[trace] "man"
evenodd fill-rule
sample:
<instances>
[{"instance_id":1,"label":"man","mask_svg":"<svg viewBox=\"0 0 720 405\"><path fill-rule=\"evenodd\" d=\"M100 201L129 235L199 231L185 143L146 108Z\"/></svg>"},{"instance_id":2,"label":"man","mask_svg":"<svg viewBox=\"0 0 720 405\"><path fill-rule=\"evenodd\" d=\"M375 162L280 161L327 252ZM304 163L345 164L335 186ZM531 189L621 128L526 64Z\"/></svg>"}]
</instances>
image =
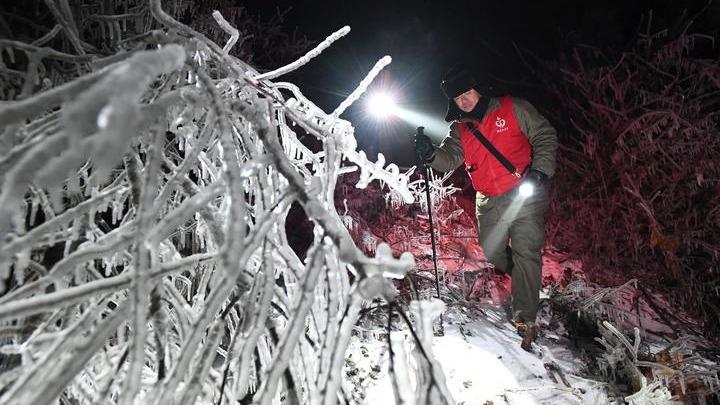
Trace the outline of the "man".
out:
<instances>
[{"instance_id":1,"label":"man","mask_svg":"<svg viewBox=\"0 0 720 405\"><path fill-rule=\"evenodd\" d=\"M451 122L448 135L439 147L435 147L427 136L418 136L415 142L418 157L438 171L452 171L463 163L476 191L476 210L479 240L487 258L497 270L512 276L511 298L512 320L518 332L523 337L522 348L528 351L537 333L534 323L538 309L542 262L540 250L544 243L544 215L549 204L547 186L548 179L554 174L557 143L556 130L528 101L508 96L494 98L488 95L488 88L479 85L469 72L462 68L453 68L442 82L441 87L448 100L447 122ZM520 192L522 183L534 186L534 194L527 196Z\"/></svg>"}]
</instances>

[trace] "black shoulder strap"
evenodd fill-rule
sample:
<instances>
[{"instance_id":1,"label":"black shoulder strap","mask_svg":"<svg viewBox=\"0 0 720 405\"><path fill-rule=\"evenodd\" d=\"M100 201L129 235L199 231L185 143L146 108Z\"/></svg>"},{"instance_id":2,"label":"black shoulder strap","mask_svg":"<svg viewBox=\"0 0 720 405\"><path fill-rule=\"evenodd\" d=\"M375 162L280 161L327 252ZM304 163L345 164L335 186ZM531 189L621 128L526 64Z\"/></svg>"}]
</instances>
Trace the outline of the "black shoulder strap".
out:
<instances>
[{"instance_id":1,"label":"black shoulder strap","mask_svg":"<svg viewBox=\"0 0 720 405\"><path fill-rule=\"evenodd\" d=\"M477 127L474 122L467 122L466 124L468 128L474 135L503 166L514 176L520 178L521 174L517 170L515 166L499 151L495 147L481 132Z\"/></svg>"}]
</instances>

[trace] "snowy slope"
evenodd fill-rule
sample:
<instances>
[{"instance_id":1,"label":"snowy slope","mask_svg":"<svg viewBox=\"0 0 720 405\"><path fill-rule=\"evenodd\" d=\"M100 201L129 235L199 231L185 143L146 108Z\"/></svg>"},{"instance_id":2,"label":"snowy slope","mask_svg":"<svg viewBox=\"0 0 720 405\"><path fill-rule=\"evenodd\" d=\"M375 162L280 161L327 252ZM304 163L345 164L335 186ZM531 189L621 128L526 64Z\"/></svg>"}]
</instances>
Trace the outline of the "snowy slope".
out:
<instances>
[{"instance_id":1,"label":"snowy slope","mask_svg":"<svg viewBox=\"0 0 720 405\"><path fill-rule=\"evenodd\" d=\"M507 320L503 309L498 303L509 300L510 279L483 268L488 266L477 242L472 205L466 206L464 196L453 197L434 203L437 232L439 236L438 251L439 267L446 280L476 304L481 299L484 303L477 309L471 309L460 303L450 305L444 314L446 335L433 338L432 349L445 374L446 382L455 402L459 404L551 404L612 403L604 391L605 384L588 380L575 376L584 365L567 348L569 344L553 335L539 337L532 354L520 349L520 338ZM430 238L412 238L427 233L430 229L424 229L426 218L412 207L404 206L380 211L380 215L366 212L368 207L376 207L381 194L370 186L361 195L351 188L343 189L343 197L360 229L370 229L374 239L390 244L398 252L408 250L415 255L421 269L430 268ZM358 327L347 353L345 391L359 404L395 404L389 369L389 356L385 331L380 322L375 331ZM544 257L543 278L546 285L563 278L566 271L577 272L580 264L561 260L550 254ZM411 347L413 340L406 328L392 333L405 335L404 342ZM559 368L571 387L566 386L558 374L548 368ZM357 231L355 236L359 246L367 239Z\"/></svg>"},{"instance_id":2,"label":"snowy slope","mask_svg":"<svg viewBox=\"0 0 720 405\"><path fill-rule=\"evenodd\" d=\"M505 319L503 308L489 304L484 304L481 311L466 312L452 308L445 313L445 335L433 337L433 353L442 366L448 387L452 393L455 403L467 405L483 404L606 404L611 402L604 389L605 384L584 379L575 375L580 374L583 364L567 349L567 345L541 336L533 347L533 354L520 349L520 338ZM367 335L362 337L355 336L349 350L351 362L346 363L346 373L356 380L364 380L365 398L357 403L376 404L394 404L391 382L388 373L388 358L385 339L375 339ZM562 376L554 371L553 366L562 370ZM570 386L564 386L563 376Z\"/></svg>"}]
</instances>

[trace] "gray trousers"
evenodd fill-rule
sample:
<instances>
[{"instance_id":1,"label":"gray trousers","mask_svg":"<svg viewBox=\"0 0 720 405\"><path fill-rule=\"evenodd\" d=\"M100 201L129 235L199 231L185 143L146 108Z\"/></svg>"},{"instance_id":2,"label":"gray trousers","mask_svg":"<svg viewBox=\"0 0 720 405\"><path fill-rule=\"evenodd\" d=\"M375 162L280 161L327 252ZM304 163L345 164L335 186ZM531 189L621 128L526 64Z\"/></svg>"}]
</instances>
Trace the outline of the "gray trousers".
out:
<instances>
[{"instance_id":1,"label":"gray trousers","mask_svg":"<svg viewBox=\"0 0 720 405\"><path fill-rule=\"evenodd\" d=\"M539 187L532 196L525 198L518 196L517 187L500 196L488 197L478 193L476 197L476 210L479 241L488 260L500 271L512 275L511 302L513 321L534 322L536 317L539 303L539 294L542 284L542 260L540 251L544 243L544 216L549 204L547 187Z\"/></svg>"}]
</instances>

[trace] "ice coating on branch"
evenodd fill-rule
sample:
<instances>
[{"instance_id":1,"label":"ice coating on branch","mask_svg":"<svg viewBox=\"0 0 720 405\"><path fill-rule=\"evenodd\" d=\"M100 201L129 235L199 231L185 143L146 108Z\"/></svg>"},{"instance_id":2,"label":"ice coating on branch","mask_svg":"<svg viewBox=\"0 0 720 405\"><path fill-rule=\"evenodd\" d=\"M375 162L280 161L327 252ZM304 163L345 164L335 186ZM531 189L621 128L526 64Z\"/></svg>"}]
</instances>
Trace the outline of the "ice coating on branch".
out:
<instances>
[{"instance_id":1,"label":"ice coating on branch","mask_svg":"<svg viewBox=\"0 0 720 405\"><path fill-rule=\"evenodd\" d=\"M168 45L158 50L138 52L124 63L110 71L104 78L85 91L76 99L69 101L63 108L62 122L66 128L49 141L36 144L5 176L0 202L0 235L8 234L12 226L11 220L17 217L17 205L27 186L32 181L56 191L51 195L57 209L60 204L59 190L63 182L75 170L87 159L92 156L96 178L104 177L110 169L119 163L123 153L135 135L143 119L139 106L139 99L151 81L155 80L158 75L176 70L184 64L185 51L180 45ZM6 266L0 261L0 274L4 279ZM0 248L3 243L0 239Z\"/></svg>"},{"instance_id":2,"label":"ice coating on branch","mask_svg":"<svg viewBox=\"0 0 720 405\"><path fill-rule=\"evenodd\" d=\"M407 252L402 253L398 259L394 258L390 247L385 243L381 243L376 250L376 255L374 259L365 259L364 261L367 274L374 276L376 275L388 278L394 278L399 279L404 277L405 275L415 264L413 255Z\"/></svg>"},{"instance_id":3,"label":"ice coating on branch","mask_svg":"<svg viewBox=\"0 0 720 405\"><path fill-rule=\"evenodd\" d=\"M77 141L94 134L100 129L99 123L100 118L105 124L102 129L106 129L114 119L115 124L119 125L118 118L137 116L125 125L136 125L135 121L140 119L142 115L139 111L140 96L146 91L149 84L156 79L158 75L171 72L182 67L185 61L186 54L184 49L178 45L171 44L156 50L139 52L129 58L127 62L110 71L103 79L83 93L80 97L64 106L63 111L63 119L70 142ZM103 142L118 142L112 139L97 140L96 148L106 146ZM100 138L111 138L118 133L104 133ZM126 131L131 131L134 126L130 126ZM115 132L120 130L114 127ZM131 137L126 134L125 138Z\"/></svg>"},{"instance_id":4,"label":"ice coating on branch","mask_svg":"<svg viewBox=\"0 0 720 405\"><path fill-rule=\"evenodd\" d=\"M417 371L417 386L415 390L415 401L410 403L422 404L427 403L454 403L452 396L447 386L443 372L442 367L432 353L433 324L445 309L445 303L432 297L430 300L414 301L410 302L410 311L417 323L417 333L419 340L413 350L413 354L416 359L416 364L420 365L423 369ZM426 385L432 384L433 389L428 392ZM430 397L424 397L427 391Z\"/></svg>"},{"instance_id":5,"label":"ice coating on branch","mask_svg":"<svg viewBox=\"0 0 720 405\"><path fill-rule=\"evenodd\" d=\"M431 205L436 209L440 206L440 201L446 198L460 189L447 182L447 181L452 174L452 172L447 172L440 176L439 176L430 168L428 177L429 182L428 185L430 192ZM419 202L422 210L427 212L427 199L425 195L425 184L424 180L416 180L409 185L414 195L414 200Z\"/></svg>"},{"instance_id":6,"label":"ice coating on branch","mask_svg":"<svg viewBox=\"0 0 720 405\"><path fill-rule=\"evenodd\" d=\"M390 340L393 347L395 359L394 362L394 376L393 374L396 401L405 404L417 404L416 397L418 391L413 389L412 379L412 374L418 374L417 368L414 364L414 360L412 356L412 344L408 342L408 338L407 334L398 332L391 332L390 336Z\"/></svg>"},{"instance_id":7,"label":"ice coating on branch","mask_svg":"<svg viewBox=\"0 0 720 405\"><path fill-rule=\"evenodd\" d=\"M669 405L677 403L676 401L672 400L672 396L665 385L659 380L655 380L648 384L646 378L643 376L641 377L642 387L637 393L624 398L629 405Z\"/></svg>"},{"instance_id":8,"label":"ice coating on branch","mask_svg":"<svg viewBox=\"0 0 720 405\"><path fill-rule=\"evenodd\" d=\"M392 58L386 55L378 61L365 78L361 82L355 90L333 111L332 116L334 117L338 117L360 97L364 93L375 78L382 70L386 66L392 62Z\"/></svg>"},{"instance_id":9,"label":"ice coating on branch","mask_svg":"<svg viewBox=\"0 0 720 405\"><path fill-rule=\"evenodd\" d=\"M332 34L314 48L299 59L291 64L270 72L269 72L255 76L254 79L258 81L272 79L291 72L308 63L313 58L319 55L333 43L349 33L351 29L348 25L343 27Z\"/></svg>"},{"instance_id":10,"label":"ice coating on branch","mask_svg":"<svg viewBox=\"0 0 720 405\"><path fill-rule=\"evenodd\" d=\"M657 321L656 310L674 310L671 304L642 290L643 286L634 279L616 287L602 287L580 277L569 284L557 299L574 307L586 317L597 319L601 337L595 339L605 350L596 357L597 364L605 379L612 381L630 381L634 387L642 391L631 397L635 403L665 403L664 391L668 390L677 398L680 394L689 397L700 392L717 392L718 370L717 365L699 354L700 348L709 344L697 336L686 335L666 344L654 341L653 334L673 332L671 328ZM647 298L656 300L652 306L641 298ZM641 350L641 336L649 339L643 343Z\"/></svg>"},{"instance_id":11,"label":"ice coating on branch","mask_svg":"<svg viewBox=\"0 0 720 405\"><path fill-rule=\"evenodd\" d=\"M227 55L239 38L239 31L228 22L222 15L218 10L214 10L212 14L213 17L221 28L231 35L231 37L223 48L223 52Z\"/></svg>"},{"instance_id":12,"label":"ice coating on branch","mask_svg":"<svg viewBox=\"0 0 720 405\"><path fill-rule=\"evenodd\" d=\"M147 90L148 85L160 75L171 72L183 66L185 59L185 50L177 45L169 45L154 51L145 51L136 53L123 64L112 70L100 81L86 91L79 97L65 105L63 109L63 120L68 148L56 158L50 160L38 174L37 183L46 186L53 186L61 183L74 168L75 163L91 156L96 180L101 180L111 168L118 164L124 152L145 120L139 104L141 95Z\"/></svg>"},{"instance_id":13,"label":"ice coating on branch","mask_svg":"<svg viewBox=\"0 0 720 405\"><path fill-rule=\"evenodd\" d=\"M305 125L311 132L321 139L325 136L335 136L338 148L345 158L356 165L360 170L360 177L357 184L357 188L365 188L371 181L379 180L404 198L405 203L409 204L415 201L415 197L408 187L410 177L415 168L400 174L398 166L392 163L385 167L385 155L379 154L376 162L371 162L367 157L364 151L358 151L353 127L345 120L329 116L313 103L305 98L297 87L288 85L283 83L283 87L292 91L294 98L289 99L285 104L292 119ZM284 132L295 134L289 127L285 127Z\"/></svg>"}]
</instances>

